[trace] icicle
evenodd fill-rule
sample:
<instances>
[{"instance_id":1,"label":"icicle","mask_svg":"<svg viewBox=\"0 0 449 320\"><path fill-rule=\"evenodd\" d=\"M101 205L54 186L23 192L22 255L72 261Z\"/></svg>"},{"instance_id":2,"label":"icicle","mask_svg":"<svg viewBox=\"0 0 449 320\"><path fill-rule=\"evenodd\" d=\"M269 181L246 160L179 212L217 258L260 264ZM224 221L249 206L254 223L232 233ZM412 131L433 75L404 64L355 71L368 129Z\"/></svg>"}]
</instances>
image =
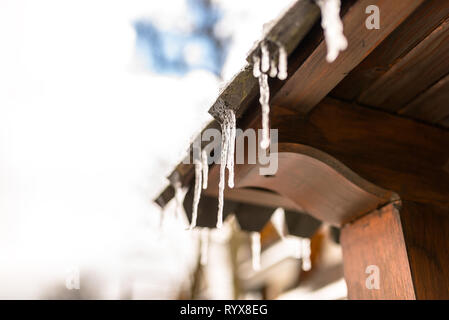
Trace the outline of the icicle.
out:
<instances>
[{"instance_id":1,"label":"icicle","mask_svg":"<svg viewBox=\"0 0 449 320\"><path fill-rule=\"evenodd\" d=\"M269 101L269 92L268 77L266 74L262 74L259 78L260 93L260 97L259 101L261 105L262 111L262 133L261 148L266 149L269 147L270 140L269 139L269 114L270 110Z\"/></svg>"},{"instance_id":2,"label":"icicle","mask_svg":"<svg viewBox=\"0 0 449 320\"><path fill-rule=\"evenodd\" d=\"M260 270L261 265L260 262L261 245L260 238L260 233L258 232L252 232L251 235L251 242L252 260L252 264L253 268L255 271Z\"/></svg>"},{"instance_id":3,"label":"icicle","mask_svg":"<svg viewBox=\"0 0 449 320\"><path fill-rule=\"evenodd\" d=\"M222 228L223 216L224 195L225 183L225 171L227 163L227 155L229 143L229 137L230 133L228 119L226 115L226 110L223 117L223 121L221 125L222 133L221 155L220 162L220 167L219 190L219 194L218 198L219 202L218 205L217 224L217 228Z\"/></svg>"},{"instance_id":4,"label":"icicle","mask_svg":"<svg viewBox=\"0 0 449 320\"><path fill-rule=\"evenodd\" d=\"M207 189L208 185L208 167L209 169L208 160L208 154L206 150L203 150L201 156L202 166L202 170L203 178L202 176L203 182L203 189Z\"/></svg>"},{"instance_id":5,"label":"icicle","mask_svg":"<svg viewBox=\"0 0 449 320\"><path fill-rule=\"evenodd\" d=\"M224 192L225 186L225 169L227 168L229 173L228 182L228 186L232 188L234 185L234 157L235 147L236 125L235 115L232 109L226 109L223 114L223 121L221 125L222 133L221 155L220 162L220 169L219 192L218 200L219 200L218 208L217 221L217 228L221 228L223 219Z\"/></svg>"},{"instance_id":6,"label":"icicle","mask_svg":"<svg viewBox=\"0 0 449 320\"><path fill-rule=\"evenodd\" d=\"M273 58L270 62L270 69L269 76L273 78L275 78L276 77L278 72L276 64L276 62Z\"/></svg>"},{"instance_id":7,"label":"icicle","mask_svg":"<svg viewBox=\"0 0 449 320\"><path fill-rule=\"evenodd\" d=\"M183 199L182 198L182 186L180 180L179 182L179 178L177 178L177 180L172 184L174 189L175 189L175 199L176 203L175 214L176 219L178 219L181 217L181 213L180 213L182 206Z\"/></svg>"},{"instance_id":8,"label":"icicle","mask_svg":"<svg viewBox=\"0 0 449 320\"><path fill-rule=\"evenodd\" d=\"M209 238L209 229L205 228L201 230L201 244L200 263L202 266L206 265L208 261Z\"/></svg>"},{"instance_id":9,"label":"icicle","mask_svg":"<svg viewBox=\"0 0 449 320\"><path fill-rule=\"evenodd\" d=\"M254 56L253 54L253 75L256 79L257 78L261 75L260 66L260 57L255 54Z\"/></svg>"},{"instance_id":10,"label":"icicle","mask_svg":"<svg viewBox=\"0 0 449 320\"><path fill-rule=\"evenodd\" d=\"M200 199L201 194L202 182L202 161L199 159L194 159L195 171L195 178L194 193L192 209L192 217L191 224L189 228L190 229L194 229L192 228L196 227L197 219L198 207Z\"/></svg>"},{"instance_id":11,"label":"icicle","mask_svg":"<svg viewBox=\"0 0 449 320\"><path fill-rule=\"evenodd\" d=\"M268 44L270 40L263 40L260 45L260 51L261 57L259 57L257 53L253 55L253 76L259 79L260 95L260 102L262 110L262 138L260 145L262 149L267 149L270 143L269 130L269 114L270 110L269 101L270 95L268 81L268 75L271 77L277 77L281 80L285 80L287 77L287 54L285 48L279 42L271 42L271 48L275 44L277 48L277 64L276 63L276 59L270 59L270 53ZM276 55L274 54L271 56L275 57Z\"/></svg>"},{"instance_id":12,"label":"icicle","mask_svg":"<svg viewBox=\"0 0 449 320\"><path fill-rule=\"evenodd\" d=\"M277 75L278 79L283 80L285 80L287 77L287 54L285 48L280 44L278 44L278 71Z\"/></svg>"},{"instance_id":13,"label":"icicle","mask_svg":"<svg viewBox=\"0 0 449 320\"><path fill-rule=\"evenodd\" d=\"M229 141L227 153L227 158L228 180L228 186L231 188L235 187L234 186L234 159L235 149L236 127L236 123L235 114L232 110L228 110L228 118L229 124L228 122L229 130Z\"/></svg>"},{"instance_id":14,"label":"icicle","mask_svg":"<svg viewBox=\"0 0 449 320\"><path fill-rule=\"evenodd\" d=\"M261 68L260 66L261 72L266 73L269 71L270 65L270 56L268 46L266 42L265 40L261 45Z\"/></svg>"},{"instance_id":15,"label":"icicle","mask_svg":"<svg viewBox=\"0 0 449 320\"><path fill-rule=\"evenodd\" d=\"M340 18L340 0L316 0L317 5L319 6L321 11L322 21L321 25L324 30L325 39L327 47L327 55L326 59L329 63L334 61L338 56L340 51L346 50L348 44L346 39L343 33L343 24Z\"/></svg>"},{"instance_id":16,"label":"icicle","mask_svg":"<svg viewBox=\"0 0 449 320\"><path fill-rule=\"evenodd\" d=\"M301 250L302 266L302 270L307 271L311 270L311 261L310 256L311 254L310 239L306 238L302 238L301 241Z\"/></svg>"}]
</instances>

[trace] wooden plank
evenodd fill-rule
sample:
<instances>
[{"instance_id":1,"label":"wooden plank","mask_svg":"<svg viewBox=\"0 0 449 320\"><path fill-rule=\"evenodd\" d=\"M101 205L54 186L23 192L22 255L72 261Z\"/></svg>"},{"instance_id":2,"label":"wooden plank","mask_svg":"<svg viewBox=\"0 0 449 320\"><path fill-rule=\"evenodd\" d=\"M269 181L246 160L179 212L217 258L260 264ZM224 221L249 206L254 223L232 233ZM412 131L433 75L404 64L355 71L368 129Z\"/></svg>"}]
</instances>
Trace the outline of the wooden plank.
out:
<instances>
[{"instance_id":1,"label":"wooden plank","mask_svg":"<svg viewBox=\"0 0 449 320\"><path fill-rule=\"evenodd\" d=\"M358 100L362 104L385 109L392 111L397 111L403 107L449 72L449 18L436 29L381 77L371 86L361 94Z\"/></svg>"},{"instance_id":2,"label":"wooden plank","mask_svg":"<svg viewBox=\"0 0 449 320\"><path fill-rule=\"evenodd\" d=\"M398 111L402 114L431 123L438 123L449 116L449 74L448 74L430 88L423 93L402 109Z\"/></svg>"},{"instance_id":3,"label":"wooden plank","mask_svg":"<svg viewBox=\"0 0 449 320\"><path fill-rule=\"evenodd\" d=\"M449 299L449 256L449 208L444 208L409 202L403 202L401 210L401 218L408 255L417 299Z\"/></svg>"},{"instance_id":4,"label":"wooden plank","mask_svg":"<svg viewBox=\"0 0 449 320\"><path fill-rule=\"evenodd\" d=\"M320 150L339 160L363 178L383 188L397 192L403 199L420 202L428 202L441 205L449 205L449 173L444 168L449 159L449 131L397 116L378 110L366 108L332 99L326 98L318 105L305 121L297 116L278 116L277 111L282 107L276 106L271 113L271 126L279 129L279 143L287 142L307 145ZM254 117L253 121L249 126L256 128L260 128L260 119Z\"/></svg>"},{"instance_id":5,"label":"wooden plank","mask_svg":"<svg viewBox=\"0 0 449 320\"><path fill-rule=\"evenodd\" d=\"M348 299L386 299L391 300L398 299L411 300L416 298L403 234L399 212L394 205L390 204L365 216L342 228L340 240L343 251L343 260L344 274L348 289ZM379 271L379 284L378 289L366 285L367 278L371 275L365 272L369 266L376 266Z\"/></svg>"},{"instance_id":6,"label":"wooden plank","mask_svg":"<svg viewBox=\"0 0 449 320\"><path fill-rule=\"evenodd\" d=\"M342 52L334 63L328 64L325 59L327 50L324 42L320 43L316 49L290 78L273 98L273 103L296 110L301 114L305 115L321 100L355 67L374 49L424 1L422 0L404 0L400 1L380 0L376 2L382 14L382 27L377 30L368 30L365 26L365 20L367 16L365 12L366 7L372 4L372 0L360 0L355 3L343 17L344 29L349 45L346 51Z\"/></svg>"},{"instance_id":7,"label":"wooden plank","mask_svg":"<svg viewBox=\"0 0 449 320\"><path fill-rule=\"evenodd\" d=\"M401 203L392 204L371 213L343 227L341 234L341 241L343 252L345 278L348 286L348 295L350 299L449 299L449 270L446 266L449 262L449 251L447 247L449 240L449 208L444 208L405 201ZM368 266L377 266L379 273L379 288L370 288L366 284L369 274L365 273Z\"/></svg>"},{"instance_id":8,"label":"wooden plank","mask_svg":"<svg viewBox=\"0 0 449 320\"><path fill-rule=\"evenodd\" d=\"M331 92L331 96L352 102L356 98L379 78L387 72L390 68L393 65L427 36L449 16L449 1L430 0L425 2L417 9L395 30L361 63Z\"/></svg>"}]
</instances>

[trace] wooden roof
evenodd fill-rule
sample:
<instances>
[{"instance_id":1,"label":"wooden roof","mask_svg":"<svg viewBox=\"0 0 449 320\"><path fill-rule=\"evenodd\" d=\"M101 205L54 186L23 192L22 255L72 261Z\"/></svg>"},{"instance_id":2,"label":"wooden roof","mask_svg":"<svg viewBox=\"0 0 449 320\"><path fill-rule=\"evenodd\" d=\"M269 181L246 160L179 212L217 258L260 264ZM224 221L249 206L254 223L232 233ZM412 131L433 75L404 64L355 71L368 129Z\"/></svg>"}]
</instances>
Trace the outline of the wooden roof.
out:
<instances>
[{"instance_id":1,"label":"wooden roof","mask_svg":"<svg viewBox=\"0 0 449 320\"><path fill-rule=\"evenodd\" d=\"M231 190L224 195L232 201L237 193L252 191L251 200L267 204L266 190L255 196L256 188L264 188L273 192L272 206L284 203L335 225L340 225L385 204L401 199L449 205L449 50L449 2L437 0L377 0L381 14L381 26L379 30L368 30L365 26L365 10L372 0L343 0L341 14L349 46L332 64L325 62L326 49L316 7L310 0L300 0L285 13L272 27L273 36L277 39L284 34L291 35L281 40L289 43L288 77L286 81L270 80L271 127L279 129L279 146L282 153L279 173L269 181L262 177L251 174L255 169L254 165L241 165L236 167L236 192ZM260 128L260 111L257 81L251 76L251 66L247 65L222 92L209 112L220 122L218 109L225 107L235 109L239 128ZM193 175L192 166L180 164L174 172L181 177L183 185L190 185ZM217 165L210 169L210 187L204 193L210 196L216 195L218 172ZM172 190L169 186L157 200L160 204L171 198ZM270 39L270 30L265 37ZM298 178L305 183L298 184Z\"/></svg>"}]
</instances>

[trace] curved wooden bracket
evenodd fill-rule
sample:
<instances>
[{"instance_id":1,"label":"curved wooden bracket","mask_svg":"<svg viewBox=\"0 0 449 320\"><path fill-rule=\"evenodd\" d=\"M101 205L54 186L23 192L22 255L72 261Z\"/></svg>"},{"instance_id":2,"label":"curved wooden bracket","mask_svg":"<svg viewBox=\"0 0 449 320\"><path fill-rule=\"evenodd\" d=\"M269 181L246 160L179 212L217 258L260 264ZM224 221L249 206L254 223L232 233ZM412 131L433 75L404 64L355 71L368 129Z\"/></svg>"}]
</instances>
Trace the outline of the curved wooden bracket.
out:
<instances>
[{"instance_id":1,"label":"curved wooden bracket","mask_svg":"<svg viewBox=\"0 0 449 320\"><path fill-rule=\"evenodd\" d=\"M398 199L396 193L378 187L359 176L336 159L323 152L308 146L290 143L279 143L278 148L278 172L273 176L264 176L259 173L260 164L250 164L236 165L235 176L235 188L263 188L279 194L295 203L300 208L314 217L331 224L339 226L352 220L379 207ZM210 188L217 188L219 175L219 166L214 166L209 174Z\"/></svg>"}]
</instances>

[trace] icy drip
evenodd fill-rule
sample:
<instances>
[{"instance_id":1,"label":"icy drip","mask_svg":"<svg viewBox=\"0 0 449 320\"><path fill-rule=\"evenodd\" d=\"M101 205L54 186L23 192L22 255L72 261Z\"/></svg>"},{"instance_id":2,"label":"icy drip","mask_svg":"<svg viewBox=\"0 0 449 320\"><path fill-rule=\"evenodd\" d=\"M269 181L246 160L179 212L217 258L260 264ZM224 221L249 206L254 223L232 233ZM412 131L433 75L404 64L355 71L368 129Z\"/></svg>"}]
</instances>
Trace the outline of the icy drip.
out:
<instances>
[{"instance_id":1,"label":"icy drip","mask_svg":"<svg viewBox=\"0 0 449 320\"><path fill-rule=\"evenodd\" d=\"M191 222L190 229L196 228L197 220L198 208L201 194L202 182L202 161L199 159L194 159L195 173L195 178L194 193L192 209L192 218Z\"/></svg>"},{"instance_id":2,"label":"icy drip","mask_svg":"<svg viewBox=\"0 0 449 320\"><path fill-rule=\"evenodd\" d=\"M270 95L268 81L268 76L273 78L277 76L281 80L285 80L287 77L287 54L285 48L279 43L271 42L266 40L262 42L261 41L260 50L253 55L253 76L259 79L260 96L259 103L260 101L262 112L262 133L261 148L266 149L269 147L270 140L269 133L269 114L270 110L269 101ZM270 53L270 47L275 48L273 52Z\"/></svg>"},{"instance_id":3,"label":"icy drip","mask_svg":"<svg viewBox=\"0 0 449 320\"><path fill-rule=\"evenodd\" d=\"M270 110L269 101L269 91L268 78L267 74L263 73L259 78L260 96L259 102L260 102L262 110L262 139L260 144L263 149L267 149L269 145L269 114Z\"/></svg>"},{"instance_id":4,"label":"icy drip","mask_svg":"<svg viewBox=\"0 0 449 320\"><path fill-rule=\"evenodd\" d=\"M208 154L206 150L203 150L201 156L202 165L203 185L203 189L207 189L208 185L208 167L209 169L208 162Z\"/></svg>"},{"instance_id":5,"label":"icy drip","mask_svg":"<svg viewBox=\"0 0 449 320\"><path fill-rule=\"evenodd\" d=\"M279 51L278 62L278 71L277 75L278 79L283 80L285 80L287 77L288 76L287 71L287 53L285 49L282 45L278 44Z\"/></svg>"},{"instance_id":6,"label":"icy drip","mask_svg":"<svg viewBox=\"0 0 449 320\"><path fill-rule=\"evenodd\" d=\"M317 5L320 7L322 19L321 20L321 24L324 31L325 39L327 47L327 55L326 59L329 63L334 61L338 56L340 51L342 51L346 49L348 45L347 40L343 33L343 24L340 18L340 0L316 0Z\"/></svg>"},{"instance_id":7,"label":"icy drip","mask_svg":"<svg viewBox=\"0 0 449 320\"><path fill-rule=\"evenodd\" d=\"M206 228L201 231L201 245L200 260L200 264L204 266L205 265L206 265L208 261L208 257L209 237L209 230Z\"/></svg>"},{"instance_id":8,"label":"icy drip","mask_svg":"<svg viewBox=\"0 0 449 320\"><path fill-rule=\"evenodd\" d=\"M226 109L223 114L221 127L222 131L221 156L220 161L220 172L218 204L217 224L217 228L221 228L223 220L224 191L225 187L225 170L227 166L229 173L228 185L232 188L234 185L234 157L236 124L235 115L231 109Z\"/></svg>"},{"instance_id":9,"label":"icy drip","mask_svg":"<svg viewBox=\"0 0 449 320\"><path fill-rule=\"evenodd\" d=\"M260 270L261 265L260 264L261 243L260 234L259 232L252 232L251 235L251 242L252 262L252 266L255 271Z\"/></svg>"},{"instance_id":10,"label":"icy drip","mask_svg":"<svg viewBox=\"0 0 449 320\"><path fill-rule=\"evenodd\" d=\"M172 184L175 191L175 199L176 203L175 214L176 219L179 219L181 216L180 210L181 210L183 200L182 197L182 187L181 183L178 178L177 181L176 181Z\"/></svg>"},{"instance_id":11,"label":"icy drip","mask_svg":"<svg viewBox=\"0 0 449 320\"><path fill-rule=\"evenodd\" d=\"M302 269L303 271L307 271L311 270L311 260L310 256L311 254L310 239L306 238L302 238L300 242L301 252L302 265Z\"/></svg>"},{"instance_id":12,"label":"icy drip","mask_svg":"<svg viewBox=\"0 0 449 320\"><path fill-rule=\"evenodd\" d=\"M227 158L228 180L228 186L231 188L235 187L234 186L234 158L235 150L236 128L236 121L234 112L231 111L233 110L228 110L230 111L228 116L229 126L229 142L227 154Z\"/></svg>"}]
</instances>

